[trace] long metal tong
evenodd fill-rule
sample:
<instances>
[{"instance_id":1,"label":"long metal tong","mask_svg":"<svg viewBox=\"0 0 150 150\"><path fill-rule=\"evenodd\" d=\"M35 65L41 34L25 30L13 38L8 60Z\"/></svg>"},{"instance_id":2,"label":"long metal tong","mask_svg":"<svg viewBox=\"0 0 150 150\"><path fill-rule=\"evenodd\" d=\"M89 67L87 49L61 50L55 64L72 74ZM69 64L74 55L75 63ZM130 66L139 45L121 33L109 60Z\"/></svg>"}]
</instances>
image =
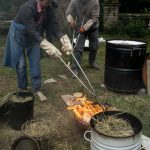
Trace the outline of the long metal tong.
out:
<instances>
[{"instance_id":1,"label":"long metal tong","mask_svg":"<svg viewBox=\"0 0 150 150\"><path fill-rule=\"evenodd\" d=\"M72 70L67 64L61 57L61 55L59 58L61 61L68 69L78 80L89 92L97 98L101 98L98 96L85 85L82 81Z\"/></svg>"},{"instance_id":2,"label":"long metal tong","mask_svg":"<svg viewBox=\"0 0 150 150\"><path fill-rule=\"evenodd\" d=\"M91 88L93 92L94 94L95 92L95 91L91 83L86 74L82 68L78 61L73 53L71 53L72 56L76 62L80 69L87 81ZM74 49L75 49L78 43L80 36L80 32L79 32L76 42L75 47L74 45ZM73 32L72 44L73 46L73 41L75 37L75 28ZM83 19L81 27L82 25L83 27L84 21L84 19Z\"/></svg>"},{"instance_id":3,"label":"long metal tong","mask_svg":"<svg viewBox=\"0 0 150 150\"><path fill-rule=\"evenodd\" d=\"M63 63L70 71L78 80L91 94L98 98L100 97L96 95L95 92L95 91L91 83L86 74L82 68L78 61L73 53L71 53L71 54L73 58L76 62L80 69L86 79L92 90L92 92L83 82L72 70L65 62L60 56L59 58ZM76 43L74 47L74 49L75 49L78 43L80 37L80 33L79 32ZM73 34L72 44L73 46L73 42L75 35L75 31L74 29ZM83 27L84 21L84 20L83 18L82 25Z\"/></svg>"}]
</instances>

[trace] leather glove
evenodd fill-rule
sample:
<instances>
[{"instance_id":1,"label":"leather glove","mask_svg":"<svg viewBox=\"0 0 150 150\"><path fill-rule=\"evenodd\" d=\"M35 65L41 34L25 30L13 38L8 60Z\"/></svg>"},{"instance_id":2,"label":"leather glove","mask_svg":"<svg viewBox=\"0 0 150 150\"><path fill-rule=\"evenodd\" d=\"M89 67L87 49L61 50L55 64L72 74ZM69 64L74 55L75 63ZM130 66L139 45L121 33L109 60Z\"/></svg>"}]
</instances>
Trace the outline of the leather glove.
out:
<instances>
[{"instance_id":1,"label":"leather glove","mask_svg":"<svg viewBox=\"0 0 150 150\"><path fill-rule=\"evenodd\" d=\"M70 25L72 29L76 29L76 24L74 23L69 23L69 25Z\"/></svg>"},{"instance_id":2,"label":"leather glove","mask_svg":"<svg viewBox=\"0 0 150 150\"><path fill-rule=\"evenodd\" d=\"M86 31L82 26L79 30L80 34L81 33L87 32Z\"/></svg>"},{"instance_id":3,"label":"leather glove","mask_svg":"<svg viewBox=\"0 0 150 150\"><path fill-rule=\"evenodd\" d=\"M45 39L40 43L40 47L44 50L45 50L48 55L53 57L56 58L61 56L62 55L60 51L52 44Z\"/></svg>"},{"instance_id":4,"label":"leather glove","mask_svg":"<svg viewBox=\"0 0 150 150\"><path fill-rule=\"evenodd\" d=\"M71 54L73 51L73 47L68 36L66 35L64 35L60 40L62 44L62 49L66 54L67 55L71 55Z\"/></svg>"},{"instance_id":5,"label":"leather glove","mask_svg":"<svg viewBox=\"0 0 150 150\"><path fill-rule=\"evenodd\" d=\"M66 17L68 22L71 27L71 28L75 29L76 28L76 24L71 14L70 14Z\"/></svg>"}]
</instances>

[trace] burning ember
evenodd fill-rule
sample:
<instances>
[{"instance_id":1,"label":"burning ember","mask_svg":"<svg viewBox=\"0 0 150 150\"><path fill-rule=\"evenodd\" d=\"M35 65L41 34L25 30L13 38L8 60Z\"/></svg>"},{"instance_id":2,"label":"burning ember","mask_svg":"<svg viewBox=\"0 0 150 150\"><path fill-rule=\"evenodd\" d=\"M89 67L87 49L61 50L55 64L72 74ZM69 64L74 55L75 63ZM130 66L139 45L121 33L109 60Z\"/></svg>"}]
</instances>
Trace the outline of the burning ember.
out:
<instances>
[{"instance_id":1,"label":"burning ember","mask_svg":"<svg viewBox=\"0 0 150 150\"><path fill-rule=\"evenodd\" d=\"M68 107L68 110L72 110L74 113L77 120L84 123L89 124L90 120L95 114L105 111L105 107L101 106L102 105L93 102L89 100L87 100L86 96L79 98L75 98L74 102L75 101L81 103L73 106Z\"/></svg>"}]
</instances>

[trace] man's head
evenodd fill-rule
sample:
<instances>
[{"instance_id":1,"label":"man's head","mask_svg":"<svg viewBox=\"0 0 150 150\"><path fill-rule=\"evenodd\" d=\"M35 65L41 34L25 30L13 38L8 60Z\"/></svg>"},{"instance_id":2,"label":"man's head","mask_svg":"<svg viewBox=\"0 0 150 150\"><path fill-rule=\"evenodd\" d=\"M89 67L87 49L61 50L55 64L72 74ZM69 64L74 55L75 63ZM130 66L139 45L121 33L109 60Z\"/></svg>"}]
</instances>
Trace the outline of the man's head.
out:
<instances>
[{"instance_id":1,"label":"man's head","mask_svg":"<svg viewBox=\"0 0 150 150\"><path fill-rule=\"evenodd\" d=\"M49 6L50 5L50 1L52 0L38 0L38 2L42 8L45 8Z\"/></svg>"}]
</instances>

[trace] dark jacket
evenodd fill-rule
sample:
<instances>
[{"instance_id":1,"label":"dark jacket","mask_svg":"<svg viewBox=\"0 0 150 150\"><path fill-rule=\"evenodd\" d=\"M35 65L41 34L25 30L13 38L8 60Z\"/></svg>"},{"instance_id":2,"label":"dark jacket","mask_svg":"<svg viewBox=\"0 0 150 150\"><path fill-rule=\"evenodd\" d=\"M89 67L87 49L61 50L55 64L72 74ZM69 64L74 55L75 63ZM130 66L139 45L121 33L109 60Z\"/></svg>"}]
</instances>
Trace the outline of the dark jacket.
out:
<instances>
[{"instance_id":1,"label":"dark jacket","mask_svg":"<svg viewBox=\"0 0 150 150\"><path fill-rule=\"evenodd\" d=\"M78 26L80 27L82 24L83 22L83 25L87 30L91 28L91 27L96 28L99 26L99 17L100 11L99 0L71 0L69 5L66 11L66 16L70 15L74 16L74 20L76 20Z\"/></svg>"},{"instance_id":2,"label":"dark jacket","mask_svg":"<svg viewBox=\"0 0 150 150\"><path fill-rule=\"evenodd\" d=\"M30 35L36 42L40 43L43 39L41 35L43 25L46 21L50 23L51 24L55 24L52 26L56 27L53 29L55 35L57 38L61 38L64 34L62 32L60 27L58 23L55 15L54 8L50 6L45 9L44 11L38 12L37 5L37 1L35 0L28 0L28 1L24 3L21 7L14 20L16 22L20 24L22 24L26 26L26 33Z\"/></svg>"},{"instance_id":3,"label":"dark jacket","mask_svg":"<svg viewBox=\"0 0 150 150\"><path fill-rule=\"evenodd\" d=\"M39 46L39 43L43 40L42 35L43 31L45 30L43 26L45 26L44 25L46 21L47 27L52 27L54 35L58 38L60 38L64 35L62 32L56 19L54 10L50 5L45 11L39 12L37 8L37 4L36 0L29 0L24 4L23 4L18 13L16 17L12 23L10 27L9 32L7 37L7 41L4 56L3 63L4 65L15 69L23 53L23 49L26 49L27 53L28 54L36 44ZM38 53L38 48L37 51Z\"/></svg>"}]
</instances>

